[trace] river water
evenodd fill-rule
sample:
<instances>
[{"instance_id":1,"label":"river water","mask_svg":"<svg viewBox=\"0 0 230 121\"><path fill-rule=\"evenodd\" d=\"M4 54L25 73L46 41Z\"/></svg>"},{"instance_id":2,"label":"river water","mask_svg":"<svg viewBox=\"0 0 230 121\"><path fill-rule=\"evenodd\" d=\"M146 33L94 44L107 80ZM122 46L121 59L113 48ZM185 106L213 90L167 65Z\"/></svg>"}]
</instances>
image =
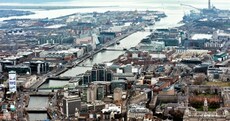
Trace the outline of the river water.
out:
<instances>
[{"instance_id":1,"label":"river water","mask_svg":"<svg viewBox=\"0 0 230 121\"><path fill-rule=\"evenodd\" d=\"M39 87L40 88L56 88L64 86L64 85L68 84L68 81L54 80L50 79L52 80L47 80L47 82L46 82Z\"/></svg>"},{"instance_id":2,"label":"river water","mask_svg":"<svg viewBox=\"0 0 230 121\"><path fill-rule=\"evenodd\" d=\"M83 62L82 64L87 65L92 65L96 63L107 62L108 62L115 59L120 55L126 53L123 51L102 51L94 55L92 60L88 59ZM126 48L128 49L135 46L144 38L151 33L149 32L137 32L121 40L119 45L114 45L108 48ZM74 68L69 70L62 74L61 76L75 76L79 74L83 73L88 70L92 68L90 67L76 67Z\"/></svg>"},{"instance_id":3,"label":"river water","mask_svg":"<svg viewBox=\"0 0 230 121\"><path fill-rule=\"evenodd\" d=\"M29 6L33 5L36 6L55 5L64 6L62 5L71 6L82 6L80 7L89 6L114 6L116 7L90 8L82 8L70 9L48 10L31 10L37 14L26 16L16 17L0 18L0 22L1 21L14 18L55 18L57 17L75 13L94 12L92 11L103 12L108 11L108 10L112 11L121 10L119 11L136 10L156 10L165 11L171 19L172 21L164 23L168 26L170 26L175 25L174 20L175 20L179 21L183 15L193 8L180 5L183 4L188 4L194 6L198 8L207 8L208 6L208 0L138 0L125 0L127 1L121 0L112 1L104 0L89 0L85 1L79 0L65 0L64 2L60 2L64 0L58 0L58 2L52 2L52 0L45 0L41 2L40 0L33 1L31 0L1 0L0 5L12 5L12 4L16 6ZM230 9L229 7L230 1L228 0L212 0L212 4L216 6L217 8L226 9Z\"/></svg>"},{"instance_id":4,"label":"river water","mask_svg":"<svg viewBox=\"0 0 230 121\"><path fill-rule=\"evenodd\" d=\"M45 121L43 120L47 119L47 113L30 113L28 114L29 116L29 121Z\"/></svg>"},{"instance_id":5,"label":"river water","mask_svg":"<svg viewBox=\"0 0 230 121\"><path fill-rule=\"evenodd\" d=\"M48 103L48 97L41 97L35 96L31 96L30 99L29 103L28 108L36 108L43 107L47 107ZM45 113L29 113L29 121L38 121L38 120L40 121L46 119L47 119L47 114Z\"/></svg>"}]
</instances>

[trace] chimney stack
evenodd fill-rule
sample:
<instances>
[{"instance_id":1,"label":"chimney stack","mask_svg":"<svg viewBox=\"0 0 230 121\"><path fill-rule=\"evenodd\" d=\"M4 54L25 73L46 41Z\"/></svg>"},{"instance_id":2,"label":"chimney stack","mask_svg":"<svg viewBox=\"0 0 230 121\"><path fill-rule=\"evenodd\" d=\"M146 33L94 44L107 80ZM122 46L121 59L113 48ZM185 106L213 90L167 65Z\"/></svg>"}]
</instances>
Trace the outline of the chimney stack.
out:
<instances>
[{"instance_id":1,"label":"chimney stack","mask_svg":"<svg viewBox=\"0 0 230 121\"><path fill-rule=\"evenodd\" d=\"M208 0L208 9L211 9L211 0Z\"/></svg>"}]
</instances>

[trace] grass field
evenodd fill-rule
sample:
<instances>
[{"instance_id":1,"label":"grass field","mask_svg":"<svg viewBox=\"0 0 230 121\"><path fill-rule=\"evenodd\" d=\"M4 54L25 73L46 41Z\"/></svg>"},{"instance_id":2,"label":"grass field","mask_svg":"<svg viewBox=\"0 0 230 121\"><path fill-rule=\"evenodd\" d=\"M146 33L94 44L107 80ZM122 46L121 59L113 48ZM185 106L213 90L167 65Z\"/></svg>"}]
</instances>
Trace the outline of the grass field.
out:
<instances>
[{"instance_id":1,"label":"grass field","mask_svg":"<svg viewBox=\"0 0 230 121\"><path fill-rule=\"evenodd\" d=\"M205 85L210 86L215 86L226 87L230 86L230 82L206 82Z\"/></svg>"}]
</instances>

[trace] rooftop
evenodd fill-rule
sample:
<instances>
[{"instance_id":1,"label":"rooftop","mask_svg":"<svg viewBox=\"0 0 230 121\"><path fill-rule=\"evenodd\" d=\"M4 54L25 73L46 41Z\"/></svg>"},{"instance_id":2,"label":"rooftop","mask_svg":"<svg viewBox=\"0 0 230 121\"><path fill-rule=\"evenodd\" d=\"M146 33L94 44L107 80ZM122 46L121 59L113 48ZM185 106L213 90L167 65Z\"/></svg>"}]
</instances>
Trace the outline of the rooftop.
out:
<instances>
[{"instance_id":1,"label":"rooftop","mask_svg":"<svg viewBox=\"0 0 230 121\"><path fill-rule=\"evenodd\" d=\"M208 40L212 39L212 34L194 34L191 39L195 40L204 39L208 39Z\"/></svg>"}]
</instances>

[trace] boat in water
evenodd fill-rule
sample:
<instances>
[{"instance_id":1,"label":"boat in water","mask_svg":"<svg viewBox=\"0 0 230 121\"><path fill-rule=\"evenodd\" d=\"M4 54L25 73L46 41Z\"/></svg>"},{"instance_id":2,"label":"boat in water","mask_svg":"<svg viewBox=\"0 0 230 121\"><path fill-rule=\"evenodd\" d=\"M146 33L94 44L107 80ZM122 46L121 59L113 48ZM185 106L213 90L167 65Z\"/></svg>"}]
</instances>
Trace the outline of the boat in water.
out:
<instances>
[{"instance_id":1,"label":"boat in water","mask_svg":"<svg viewBox=\"0 0 230 121\"><path fill-rule=\"evenodd\" d=\"M123 48L123 50L127 50L127 48Z\"/></svg>"}]
</instances>

